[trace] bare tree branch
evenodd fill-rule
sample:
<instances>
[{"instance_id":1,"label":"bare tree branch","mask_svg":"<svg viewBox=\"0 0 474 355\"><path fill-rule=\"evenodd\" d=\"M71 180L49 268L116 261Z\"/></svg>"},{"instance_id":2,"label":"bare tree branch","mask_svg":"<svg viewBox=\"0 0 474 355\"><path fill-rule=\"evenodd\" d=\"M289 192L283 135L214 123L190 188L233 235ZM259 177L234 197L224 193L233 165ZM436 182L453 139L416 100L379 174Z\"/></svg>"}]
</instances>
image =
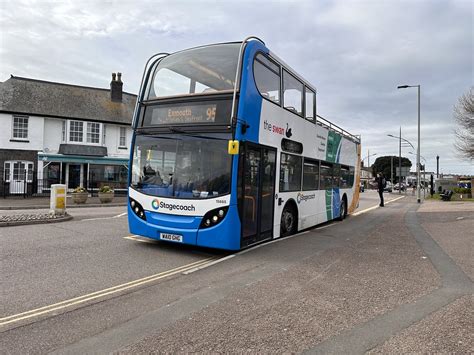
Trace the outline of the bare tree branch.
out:
<instances>
[{"instance_id":1,"label":"bare tree branch","mask_svg":"<svg viewBox=\"0 0 474 355\"><path fill-rule=\"evenodd\" d=\"M462 158L472 161L474 158L474 87L471 87L469 91L460 97L457 104L455 105L453 114L457 127L454 132L455 134L455 141L454 145L457 151L461 154Z\"/></svg>"}]
</instances>

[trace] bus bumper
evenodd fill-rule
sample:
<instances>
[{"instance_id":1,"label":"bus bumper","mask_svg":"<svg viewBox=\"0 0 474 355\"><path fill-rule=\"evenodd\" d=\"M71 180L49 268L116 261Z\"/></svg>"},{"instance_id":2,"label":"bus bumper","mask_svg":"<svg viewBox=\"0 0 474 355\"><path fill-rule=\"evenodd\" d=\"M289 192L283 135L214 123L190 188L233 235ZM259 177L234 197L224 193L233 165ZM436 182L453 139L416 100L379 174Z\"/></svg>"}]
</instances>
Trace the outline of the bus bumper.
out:
<instances>
[{"instance_id":1,"label":"bus bumper","mask_svg":"<svg viewBox=\"0 0 474 355\"><path fill-rule=\"evenodd\" d=\"M152 239L161 240L161 233L182 236L182 241L173 243L182 244L186 244L219 249L232 250L236 250L240 249L240 222L236 206L230 206L229 210L224 219L218 225L203 229L198 229L203 217L195 217L168 215L155 212L145 211L146 221L139 218L131 209L129 204L128 211L129 232L133 234L147 237ZM182 227L176 228L177 224Z\"/></svg>"}]
</instances>

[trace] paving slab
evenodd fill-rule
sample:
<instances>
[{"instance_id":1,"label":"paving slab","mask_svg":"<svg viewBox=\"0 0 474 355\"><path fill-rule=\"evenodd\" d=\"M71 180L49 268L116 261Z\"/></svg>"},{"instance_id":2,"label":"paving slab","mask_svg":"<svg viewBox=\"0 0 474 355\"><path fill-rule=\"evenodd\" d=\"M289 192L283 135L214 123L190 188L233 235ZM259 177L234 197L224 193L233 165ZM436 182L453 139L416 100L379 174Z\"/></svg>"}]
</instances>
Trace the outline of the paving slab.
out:
<instances>
[{"instance_id":1,"label":"paving slab","mask_svg":"<svg viewBox=\"0 0 474 355\"><path fill-rule=\"evenodd\" d=\"M474 295L467 295L462 297L414 325L407 328L381 345L372 350L367 354L402 354L413 353L436 354L470 354L474 353Z\"/></svg>"},{"instance_id":2,"label":"paving slab","mask_svg":"<svg viewBox=\"0 0 474 355\"><path fill-rule=\"evenodd\" d=\"M440 201L433 201L423 205L418 211L419 219L422 226L441 247L460 267L474 282L474 202L445 203Z\"/></svg>"}]
</instances>

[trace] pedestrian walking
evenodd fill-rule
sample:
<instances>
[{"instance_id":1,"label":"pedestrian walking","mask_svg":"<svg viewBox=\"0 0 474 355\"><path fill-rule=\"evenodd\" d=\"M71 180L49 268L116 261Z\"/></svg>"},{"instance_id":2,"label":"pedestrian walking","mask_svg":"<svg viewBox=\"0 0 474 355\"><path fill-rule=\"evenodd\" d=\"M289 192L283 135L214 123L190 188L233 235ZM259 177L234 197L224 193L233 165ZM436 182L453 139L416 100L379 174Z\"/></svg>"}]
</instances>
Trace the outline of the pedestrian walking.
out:
<instances>
[{"instance_id":1,"label":"pedestrian walking","mask_svg":"<svg viewBox=\"0 0 474 355\"><path fill-rule=\"evenodd\" d=\"M384 200L383 195L384 189L386 186L386 181L382 173L378 173L377 176L376 180L377 184L377 187L380 199L380 203L379 205L380 207L384 207Z\"/></svg>"}]
</instances>

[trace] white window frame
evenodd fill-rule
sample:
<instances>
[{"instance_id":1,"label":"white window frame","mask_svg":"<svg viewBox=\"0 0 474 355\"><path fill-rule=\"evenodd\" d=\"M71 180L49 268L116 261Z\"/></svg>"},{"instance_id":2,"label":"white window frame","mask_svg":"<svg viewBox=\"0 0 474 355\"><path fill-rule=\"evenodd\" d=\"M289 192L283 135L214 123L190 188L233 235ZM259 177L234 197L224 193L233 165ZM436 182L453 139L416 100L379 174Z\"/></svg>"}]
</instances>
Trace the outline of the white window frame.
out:
<instances>
[{"instance_id":1,"label":"white window frame","mask_svg":"<svg viewBox=\"0 0 474 355\"><path fill-rule=\"evenodd\" d=\"M92 121L90 122L86 121L74 120L67 120L66 140L67 139L66 143L75 144L79 144L96 146L100 146L104 145L105 141L103 143L103 137L105 133L104 130L104 124L99 122ZM97 143L87 142L87 131L89 123L94 124L99 124L99 140ZM82 124L82 141L74 141L70 139L71 130L71 126L72 122L78 122Z\"/></svg>"},{"instance_id":2,"label":"white window frame","mask_svg":"<svg viewBox=\"0 0 474 355\"><path fill-rule=\"evenodd\" d=\"M15 115L13 115L12 118L12 129L11 136L13 140L17 140L28 141L29 137L29 116ZM15 119L26 119L26 137L15 137Z\"/></svg>"},{"instance_id":3,"label":"white window frame","mask_svg":"<svg viewBox=\"0 0 474 355\"><path fill-rule=\"evenodd\" d=\"M89 145L100 145L101 143L102 134L101 123L97 122L85 122L86 131L85 129L86 136L85 139L85 143ZM98 132L94 134L97 134L97 142L88 141L88 137L87 136L89 133L89 127L94 125L98 125ZM92 134L91 132L91 136L92 138Z\"/></svg>"},{"instance_id":4,"label":"white window frame","mask_svg":"<svg viewBox=\"0 0 474 355\"><path fill-rule=\"evenodd\" d=\"M4 162L4 169L3 174L4 174L3 178L5 182L11 182L14 177L14 164L16 163L20 164L20 163L25 165L25 169L24 170L19 172L20 176L20 177L24 177L24 179L19 178L18 180L23 180L27 182L27 183L31 183L33 180L34 168L34 164L32 161L18 160L9 160ZM8 164L8 175L6 174L7 166ZM25 174L24 176L22 175Z\"/></svg>"},{"instance_id":5,"label":"white window frame","mask_svg":"<svg viewBox=\"0 0 474 355\"><path fill-rule=\"evenodd\" d=\"M73 143L83 143L84 141L84 122L80 121L73 120L69 120L68 123L68 134L67 138L68 142ZM74 124L72 123L80 123L82 126L82 135L81 140L71 140L71 135L73 132L72 128L70 127Z\"/></svg>"},{"instance_id":6,"label":"white window frame","mask_svg":"<svg viewBox=\"0 0 474 355\"><path fill-rule=\"evenodd\" d=\"M119 142L118 147L121 148L127 148L127 128L125 127L120 126L119 129ZM121 144L122 139L123 137L124 144ZM122 137L122 132L124 133Z\"/></svg>"}]
</instances>

